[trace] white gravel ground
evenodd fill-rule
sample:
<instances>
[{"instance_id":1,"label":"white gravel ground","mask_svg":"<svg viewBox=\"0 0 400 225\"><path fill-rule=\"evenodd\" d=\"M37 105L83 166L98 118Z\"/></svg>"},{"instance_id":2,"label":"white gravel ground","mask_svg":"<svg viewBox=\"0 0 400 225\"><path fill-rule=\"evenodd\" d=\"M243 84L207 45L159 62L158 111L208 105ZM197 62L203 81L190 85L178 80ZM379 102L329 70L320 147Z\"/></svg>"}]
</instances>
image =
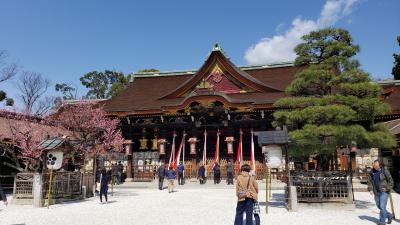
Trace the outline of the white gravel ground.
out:
<instances>
[{"instance_id":1,"label":"white gravel ground","mask_svg":"<svg viewBox=\"0 0 400 225\"><path fill-rule=\"evenodd\" d=\"M225 184L211 185L201 188L196 184L189 184L182 188L177 187L175 193L169 194L166 190L160 191L152 184L147 187L143 184L136 187L121 186L115 189L114 196L109 196L109 204L100 204L98 198L91 198L86 200L54 205L49 208L35 208L27 206L10 205L6 207L0 203L0 225L6 225L16 224L33 225L129 225L215 225L233 224L236 204L235 192L232 185L227 188ZM298 212L287 212L285 204L278 200L272 199L270 203L269 214L265 214L265 190L262 190L259 197L262 207L261 224L282 225L360 225L376 224L378 212L369 193L362 192L356 193L356 205L331 204L322 206L318 205L306 206L301 206ZM396 194L394 196L398 214L400 217L400 196ZM273 191L273 198L280 198L284 193L281 191ZM400 224L396 221L391 224Z\"/></svg>"}]
</instances>

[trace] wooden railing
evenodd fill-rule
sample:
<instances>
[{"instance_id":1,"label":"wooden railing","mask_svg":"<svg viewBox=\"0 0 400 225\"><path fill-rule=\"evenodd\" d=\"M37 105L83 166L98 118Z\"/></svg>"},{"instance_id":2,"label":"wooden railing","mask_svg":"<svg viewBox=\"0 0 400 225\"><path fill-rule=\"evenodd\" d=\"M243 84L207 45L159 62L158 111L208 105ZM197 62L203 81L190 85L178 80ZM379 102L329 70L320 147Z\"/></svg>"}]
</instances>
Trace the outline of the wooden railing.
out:
<instances>
[{"instance_id":1,"label":"wooden railing","mask_svg":"<svg viewBox=\"0 0 400 225\"><path fill-rule=\"evenodd\" d=\"M77 197L81 195L82 179L82 172L57 172L53 173L52 188L51 195L53 199L68 198L72 198ZM47 196L49 187L49 183L50 175L49 173L42 174L43 178L43 196Z\"/></svg>"}]
</instances>

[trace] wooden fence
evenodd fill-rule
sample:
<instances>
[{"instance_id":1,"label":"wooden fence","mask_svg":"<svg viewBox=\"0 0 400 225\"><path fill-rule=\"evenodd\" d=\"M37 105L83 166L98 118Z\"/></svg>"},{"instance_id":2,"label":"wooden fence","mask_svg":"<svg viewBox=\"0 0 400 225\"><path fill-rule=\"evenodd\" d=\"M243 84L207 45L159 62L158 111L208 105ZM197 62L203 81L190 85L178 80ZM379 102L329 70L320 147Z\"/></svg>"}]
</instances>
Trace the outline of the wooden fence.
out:
<instances>
[{"instance_id":1,"label":"wooden fence","mask_svg":"<svg viewBox=\"0 0 400 225\"><path fill-rule=\"evenodd\" d=\"M350 176L343 174L325 174L301 175L297 174L292 177L293 184L297 189L297 197L299 202L345 202L349 201L349 198L352 198L351 193L351 185Z\"/></svg>"},{"instance_id":2,"label":"wooden fence","mask_svg":"<svg viewBox=\"0 0 400 225\"><path fill-rule=\"evenodd\" d=\"M64 199L76 198L81 196L82 179L82 172L54 172L53 175L52 185L51 198L54 199L61 199L66 198ZM49 187L49 183L50 175L49 173L42 174L43 178L43 185L42 192L44 197L47 197Z\"/></svg>"}]
</instances>

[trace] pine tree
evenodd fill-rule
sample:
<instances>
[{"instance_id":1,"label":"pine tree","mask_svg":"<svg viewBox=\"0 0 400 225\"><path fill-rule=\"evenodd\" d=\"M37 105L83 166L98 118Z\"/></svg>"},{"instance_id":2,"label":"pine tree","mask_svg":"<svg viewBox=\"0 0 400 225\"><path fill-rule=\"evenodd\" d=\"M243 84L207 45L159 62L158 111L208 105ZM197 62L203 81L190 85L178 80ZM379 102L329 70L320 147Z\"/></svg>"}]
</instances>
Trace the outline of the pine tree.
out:
<instances>
[{"instance_id":1,"label":"pine tree","mask_svg":"<svg viewBox=\"0 0 400 225\"><path fill-rule=\"evenodd\" d=\"M382 123L375 123L375 118L379 116L384 115L390 111L389 105L380 101L381 87L369 79L369 74L361 70L357 61L353 58L359 50L359 46L354 44L351 36L348 31L342 29L326 28L318 31L314 31L302 37L304 41L295 48L296 56L295 65L308 65L305 69L296 74L292 83L287 87L286 92L288 96L277 101L274 106L280 109L274 113L274 126L286 125L294 145L290 150L294 154L306 156L310 154L320 154L335 157L337 146L356 146L360 148L374 147L383 148L389 148L396 145L395 139ZM325 165L321 169L325 170L330 169Z\"/></svg>"}]
</instances>

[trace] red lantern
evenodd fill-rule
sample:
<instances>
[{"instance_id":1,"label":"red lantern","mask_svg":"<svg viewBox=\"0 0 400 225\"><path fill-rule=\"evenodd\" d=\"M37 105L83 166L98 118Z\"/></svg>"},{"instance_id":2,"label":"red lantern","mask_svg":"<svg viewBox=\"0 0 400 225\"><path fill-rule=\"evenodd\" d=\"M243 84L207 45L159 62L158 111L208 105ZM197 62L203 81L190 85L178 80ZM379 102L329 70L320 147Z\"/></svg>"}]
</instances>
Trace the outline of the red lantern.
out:
<instances>
[{"instance_id":1,"label":"red lantern","mask_svg":"<svg viewBox=\"0 0 400 225\"><path fill-rule=\"evenodd\" d=\"M193 138L189 138L188 142L190 143L190 154L192 155L196 154L196 142L198 142L197 138L195 137L191 137Z\"/></svg>"},{"instance_id":2,"label":"red lantern","mask_svg":"<svg viewBox=\"0 0 400 225\"><path fill-rule=\"evenodd\" d=\"M234 137L226 137L225 141L227 142L227 150L228 154L233 154L233 147Z\"/></svg>"},{"instance_id":3,"label":"red lantern","mask_svg":"<svg viewBox=\"0 0 400 225\"><path fill-rule=\"evenodd\" d=\"M157 141L158 145L159 153L160 155L164 155L165 153L165 147L166 139L160 139Z\"/></svg>"}]
</instances>

